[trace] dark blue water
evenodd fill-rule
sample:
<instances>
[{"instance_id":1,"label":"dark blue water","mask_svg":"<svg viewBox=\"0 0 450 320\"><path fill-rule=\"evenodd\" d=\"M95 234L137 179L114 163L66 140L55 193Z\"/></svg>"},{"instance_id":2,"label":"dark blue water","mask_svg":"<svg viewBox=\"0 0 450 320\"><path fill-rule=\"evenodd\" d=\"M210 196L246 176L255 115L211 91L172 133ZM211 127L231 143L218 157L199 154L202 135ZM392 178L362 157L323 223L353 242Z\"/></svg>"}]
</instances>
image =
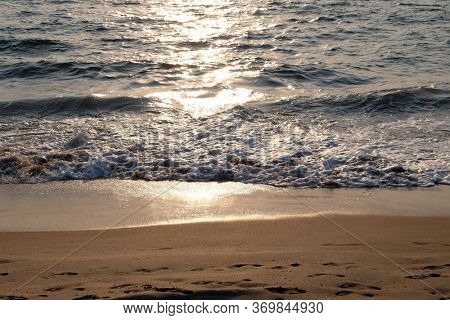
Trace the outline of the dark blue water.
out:
<instances>
[{"instance_id":1,"label":"dark blue water","mask_svg":"<svg viewBox=\"0 0 450 320\"><path fill-rule=\"evenodd\" d=\"M61 1L18 1L2 3L0 14L0 182L9 183L72 179L108 178L195 181L226 180L300 187L335 186L424 186L449 183L450 87L450 42L449 5L447 1L257 1Z\"/></svg>"}]
</instances>

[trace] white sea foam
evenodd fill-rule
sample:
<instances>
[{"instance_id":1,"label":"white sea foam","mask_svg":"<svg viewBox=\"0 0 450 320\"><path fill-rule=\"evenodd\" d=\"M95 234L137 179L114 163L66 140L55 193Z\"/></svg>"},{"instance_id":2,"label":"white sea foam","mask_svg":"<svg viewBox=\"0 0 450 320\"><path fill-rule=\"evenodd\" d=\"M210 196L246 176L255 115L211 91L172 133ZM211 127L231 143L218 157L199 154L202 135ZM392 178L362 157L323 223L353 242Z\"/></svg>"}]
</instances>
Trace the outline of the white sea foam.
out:
<instances>
[{"instance_id":1,"label":"white sea foam","mask_svg":"<svg viewBox=\"0 0 450 320\"><path fill-rule=\"evenodd\" d=\"M33 117L24 118L8 117L0 123L9 130L2 130L2 148L0 152L1 183L36 182L53 180L110 178L155 180L210 181L234 181L296 187L321 187L427 186L450 183L449 171L450 153L448 134L449 116L445 110L396 115L355 113L307 111L301 108L295 114L280 105L277 112L263 112L258 109L237 107L205 118L196 118L181 110L165 108L156 112L119 112L105 113L95 117L72 117L56 116L42 119ZM28 134L10 134L29 130Z\"/></svg>"}]
</instances>

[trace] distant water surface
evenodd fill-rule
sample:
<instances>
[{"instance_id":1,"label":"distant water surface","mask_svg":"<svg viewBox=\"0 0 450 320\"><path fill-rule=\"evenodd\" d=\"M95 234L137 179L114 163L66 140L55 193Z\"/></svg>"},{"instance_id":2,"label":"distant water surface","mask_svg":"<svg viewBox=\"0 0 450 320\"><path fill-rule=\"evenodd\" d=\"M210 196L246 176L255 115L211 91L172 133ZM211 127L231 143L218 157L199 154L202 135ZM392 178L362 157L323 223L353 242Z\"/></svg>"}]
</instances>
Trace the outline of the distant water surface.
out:
<instances>
[{"instance_id":1,"label":"distant water surface","mask_svg":"<svg viewBox=\"0 0 450 320\"><path fill-rule=\"evenodd\" d=\"M20 0L3 2L0 14L0 183L23 183L56 180L104 178L199 181L234 181L298 187L426 186L449 183L450 151L450 18L448 1L267 1L189 1L117 0L113 1Z\"/></svg>"}]
</instances>

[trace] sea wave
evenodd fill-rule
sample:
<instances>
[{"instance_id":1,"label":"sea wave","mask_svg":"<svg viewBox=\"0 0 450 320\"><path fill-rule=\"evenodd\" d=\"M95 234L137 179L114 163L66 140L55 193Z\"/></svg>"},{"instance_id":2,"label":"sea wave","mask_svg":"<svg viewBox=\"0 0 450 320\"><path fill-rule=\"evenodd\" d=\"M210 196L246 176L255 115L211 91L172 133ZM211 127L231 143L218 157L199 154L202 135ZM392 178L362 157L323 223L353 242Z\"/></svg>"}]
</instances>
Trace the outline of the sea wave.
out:
<instances>
[{"instance_id":1,"label":"sea wave","mask_svg":"<svg viewBox=\"0 0 450 320\"><path fill-rule=\"evenodd\" d=\"M307 65L300 65L284 64L274 67L267 67L263 69L262 74L266 74L275 79L279 79L282 81L286 81L290 84L298 85L310 82L314 83L318 86L325 87L339 87L343 86L367 84L371 82L372 80L368 78L363 78L321 66Z\"/></svg>"},{"instance_id":2,"label":"sea wave","mask_svg":"<svg viewBox=\"0 0 450 320\"><path fill-rule=\"evenodd\" d=\"M419 87L387 90L345 95L323 95L316 97L294 96L296 97L281 98L277 101L270 100L270 102L259 101L258 108L252 105L248 108L248 112L259 112L287 114L299 114L307 112L318 112L324 114L350 114L354 113L375 114L381 114L385 113L396 114L427 112L450 109L450 90L431 87ZM159 112L158 97L143 97L121 96L116 97L97 95L88 96L60 97L45 99L34 99L7 101L0 101L0 116L38 116L71 115L75 116L86 115L96 115L105 113L124 112ZM244 105L236 107L248 107ZM232 112L232 110L223 112Z\"/></svg>"},{"instance_id":3,"label":"sea wave","mask_svg":"<svg viewBox=\"0 0 450 320\"><path fill-rule=\"evenodd\" d=\"M149 104L153 99L140 97L104 97L92 96L68 97L60 97L48 99L24 100L0 102L0 116L19 116L23 117L30 116L50 116L59 115L72 116L95 115L114 112L150 112Z\"/></svg>"},{"instance_id":4,"label":"sea wave","mask_svg":"<svg viewBox=\"0 0 450 320\"><path fill-rule=\"evenodd\" d=\"M172 69L180 68L181 66L172 63L145 61L118 61L106 63L98 62L88 62L70 61L60 62L48 60L41 60L30 62L19 62L7 65L0 65L0 80L12 79L16 78L25 79L51 79L56 76L61 79L82 78L101 80L127 79L137 75L141 75L148 74L155 71L166 74Z\"/></svg>"},{"instance_id":5,"label":"sea wave","mask_svg":"<svg viewBox=\"0 0 450 320\"><path fill-rule=\"evenodd\" d=\"M279 102L266 108L271 111L277 111L287 113L299 113L309 111L328 113L337 113L350 114L354 113L373 114L402 114L407 113L430 112L436 110L450 110L450 90L446 89L439 89L432 87L420 87L418 88L408 88L378 91L363 94L359 93L342 95L328 95L312 98L306 97L293 97Z\"/></svg>"},{"instance_id":6,"label":"sea wave","mask_svg":"<svg viewBox=\"0 0 450 320\"><path fill-rule=\"evenodd\" d=\"M35 39L0 39L0 52L6 53L9 51L14 53L27 54L34 53L59 52L71 50L74 47L70 44L59 40L45 39L39 38Z\"/></svg>"}]
</instances>

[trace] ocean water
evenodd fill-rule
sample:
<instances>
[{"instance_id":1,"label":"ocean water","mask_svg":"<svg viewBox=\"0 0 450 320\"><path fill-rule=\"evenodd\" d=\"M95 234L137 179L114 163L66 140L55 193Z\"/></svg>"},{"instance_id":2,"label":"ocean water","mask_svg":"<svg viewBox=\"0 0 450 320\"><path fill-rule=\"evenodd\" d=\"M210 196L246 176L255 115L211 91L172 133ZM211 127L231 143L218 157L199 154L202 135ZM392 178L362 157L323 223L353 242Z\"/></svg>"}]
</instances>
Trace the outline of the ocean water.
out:
<instances>
[{"instance_id":1,"label":"ocean water","mask_svg":"<svg viewBox=\"0 0 450 320\"><path fill-rule=\"evenodd\" d=\"M153 180L211 181L233 181L295 187L345 187L428 186L450 183L450 21L448 1L312 1L266 0L252 1L97 0L93 1L47 0L2 1L0 13L0 183L31 183L55 180L107 178Z\"/></svg>"}]
</instances>

